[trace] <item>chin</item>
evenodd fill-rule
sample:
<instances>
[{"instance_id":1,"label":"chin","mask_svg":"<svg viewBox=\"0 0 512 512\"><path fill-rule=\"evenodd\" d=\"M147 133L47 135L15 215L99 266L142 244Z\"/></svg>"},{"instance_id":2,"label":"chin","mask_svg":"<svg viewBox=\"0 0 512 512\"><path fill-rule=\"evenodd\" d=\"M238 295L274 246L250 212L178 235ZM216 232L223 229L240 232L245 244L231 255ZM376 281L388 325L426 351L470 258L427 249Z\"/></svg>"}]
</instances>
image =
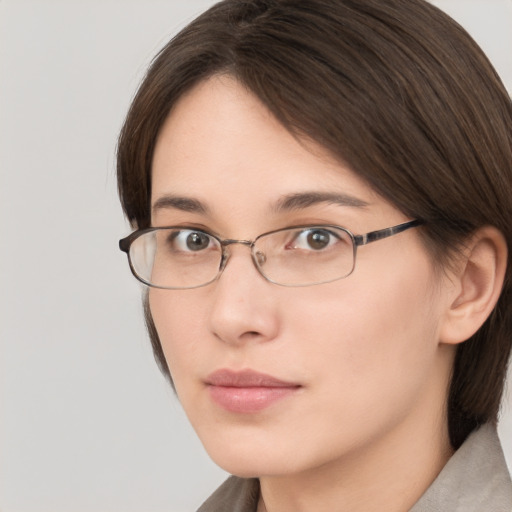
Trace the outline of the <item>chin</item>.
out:
<instances>
[{"instance_id":1,"label":"chin","mask_svg":"<svg viewBox=\"0 0 512 512\"><path fill-rule=\"evenodd\" d=\"M210 433L206 438L200 435L203 445L213 462L228 473L245 478L252 478L267 475L278 475L290 473L297 469L290 459L290 454L275 448L281 444L268 440L258 439L257 436L234 436ZM294 450L296 456L297 451Z\"/></svg>"},{"instance_id":2,"label":"chin","mask_svg":"<svg viewBox=\"0 0 512 512\"><path fill-rule=\"evenodd\" d=\"M243 478L258 478L263 476L292 474L296 472L292 468L285 465L281 461L269 460L265 458L246 460L239 455L235 455L230 458L225 457L217 458L212 457L212 460L222 469L230 474Z\"/></svg>"}]
</instances>

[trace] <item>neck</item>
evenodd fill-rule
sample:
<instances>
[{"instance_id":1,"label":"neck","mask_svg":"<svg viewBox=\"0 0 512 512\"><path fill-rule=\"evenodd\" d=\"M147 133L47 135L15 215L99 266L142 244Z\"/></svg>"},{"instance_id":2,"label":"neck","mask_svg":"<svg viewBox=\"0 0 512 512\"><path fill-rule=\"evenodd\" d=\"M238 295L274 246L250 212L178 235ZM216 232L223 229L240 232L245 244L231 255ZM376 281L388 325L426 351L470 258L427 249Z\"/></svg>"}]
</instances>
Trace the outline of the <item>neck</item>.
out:
<instances>
[{"instance_id":1,"label":"neck","mask_svg":"<svg viewBox=\"0 0 512 512\"><path fill-rule=\"evenodd\" d=\"M397 512L407 512L432 483L453 453L449 441L447 429L440 429L438 424L436 435L431 435L421 439L417 437L406 439L398 435L385 446L369 446L365 453L350 455L337 463L336 467L332 464L313 469L299 475L283 477L260 477L261 495L258 512L304 512L308 511L325 512L332 510L358 512L379 512L383 510Z\"/></svg>"}]
</instances>

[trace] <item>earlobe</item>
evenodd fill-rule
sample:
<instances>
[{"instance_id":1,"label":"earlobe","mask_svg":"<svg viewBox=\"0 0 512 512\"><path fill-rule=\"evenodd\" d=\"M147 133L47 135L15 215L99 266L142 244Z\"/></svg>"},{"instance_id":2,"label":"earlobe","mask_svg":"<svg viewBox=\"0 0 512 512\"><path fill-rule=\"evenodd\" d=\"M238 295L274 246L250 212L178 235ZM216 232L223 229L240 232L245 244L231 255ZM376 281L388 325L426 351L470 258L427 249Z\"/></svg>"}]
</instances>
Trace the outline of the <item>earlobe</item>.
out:
<instances>
[{"instance_id":1,"label":"earlobe","mask_svg":"<svg viewBox=\"0 0 512 512\"><path fill-rule=\"evenodd\" d=\"M463 251L456 275L452 295L449 299L447 308L440 329L440 342L448 344L458 344L468 339L480 328L491 313L499 298L504 280L507 262L507 246L504 238L500 231L493 227L487 226L478 230L469 240Z\"/></svg>"}]
</instances>

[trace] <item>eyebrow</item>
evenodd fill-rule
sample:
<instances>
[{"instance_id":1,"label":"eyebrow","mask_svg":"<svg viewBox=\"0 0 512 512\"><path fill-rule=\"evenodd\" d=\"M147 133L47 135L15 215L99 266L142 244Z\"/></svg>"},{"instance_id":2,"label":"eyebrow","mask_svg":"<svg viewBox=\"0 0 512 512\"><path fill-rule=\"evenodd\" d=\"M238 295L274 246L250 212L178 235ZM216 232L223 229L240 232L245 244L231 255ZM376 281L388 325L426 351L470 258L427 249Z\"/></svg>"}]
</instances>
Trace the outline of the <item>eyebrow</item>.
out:
<instances>
[{"instance_id":1,"label":"eyebrow","mask_svg":"<svg viewBox=\"0 0 512 512\"><path fill-rule=\"evenodd\" d=\"M153 205L152 208L153 213L159 210L166 209L175 209L186 212L205 214L209 213L209 208L199 200L187 197L179 196L169 194L160 197Z\"/></svg>"},{"instance_id":2,"label":"eyebrow","mask_svg":"<svg viewBox=\"0 0 512 512\"><path fill-rule=\"evenodd\" d=\"M362 208L369 206L369 203L363 200L346 194L323 192L300 192L287 195L278 200L274 207L275 212L290 211L304 209L321 203L325 203L351 207Z\"/></svg>"},{"instance_id":3,"label":"eyebrow","mask_svg":"<svg viewBox=\"0 0 512 512\"><path fill-rule=\"evenodd\" d=\"M300 192L283 196L276 202L272 209L276 213L304 209L318 204L325 203L358 208L364 208L370 205L369 203L356 197L345 194L324 192ZM188 197L167 194L157 199L151 208L154 214L157 210L168 209L175 209L186 212L203 214L204 215L209 213L209 209L207 205L196 199Z\"/></svg>"}]
</instances>

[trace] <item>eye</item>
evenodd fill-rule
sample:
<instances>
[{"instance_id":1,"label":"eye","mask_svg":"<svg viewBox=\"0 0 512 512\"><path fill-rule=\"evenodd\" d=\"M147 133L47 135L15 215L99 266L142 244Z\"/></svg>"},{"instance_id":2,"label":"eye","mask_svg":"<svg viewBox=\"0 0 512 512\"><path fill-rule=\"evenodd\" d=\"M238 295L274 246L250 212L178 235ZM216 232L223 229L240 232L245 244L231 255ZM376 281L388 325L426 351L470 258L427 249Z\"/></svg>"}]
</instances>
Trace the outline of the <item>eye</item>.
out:
<instances>
[{"instance_id":1,"label":"eye","mask_svg":"<svg viewBox=\"0 0 512 512\"><path fill-rule=\"evenodd\" d=\"M340 241L340 238L333 232L324 228L311 228L300 231L294 238L288 248L297 249L303 249L307 250L320 251Z\"/></svg>"},{"instance_id":2,"label":"eye","mask_svg":"<svg viewBox=\"0 0 512 512\"><path fill-rule=\"evenodd\" d=\"M181 230L172 233L171 238L171 244L174 250L186 252L198 252L209 248L213 243L212 237L204 232L191 230Z\"/></svg>"}]
</instances>

